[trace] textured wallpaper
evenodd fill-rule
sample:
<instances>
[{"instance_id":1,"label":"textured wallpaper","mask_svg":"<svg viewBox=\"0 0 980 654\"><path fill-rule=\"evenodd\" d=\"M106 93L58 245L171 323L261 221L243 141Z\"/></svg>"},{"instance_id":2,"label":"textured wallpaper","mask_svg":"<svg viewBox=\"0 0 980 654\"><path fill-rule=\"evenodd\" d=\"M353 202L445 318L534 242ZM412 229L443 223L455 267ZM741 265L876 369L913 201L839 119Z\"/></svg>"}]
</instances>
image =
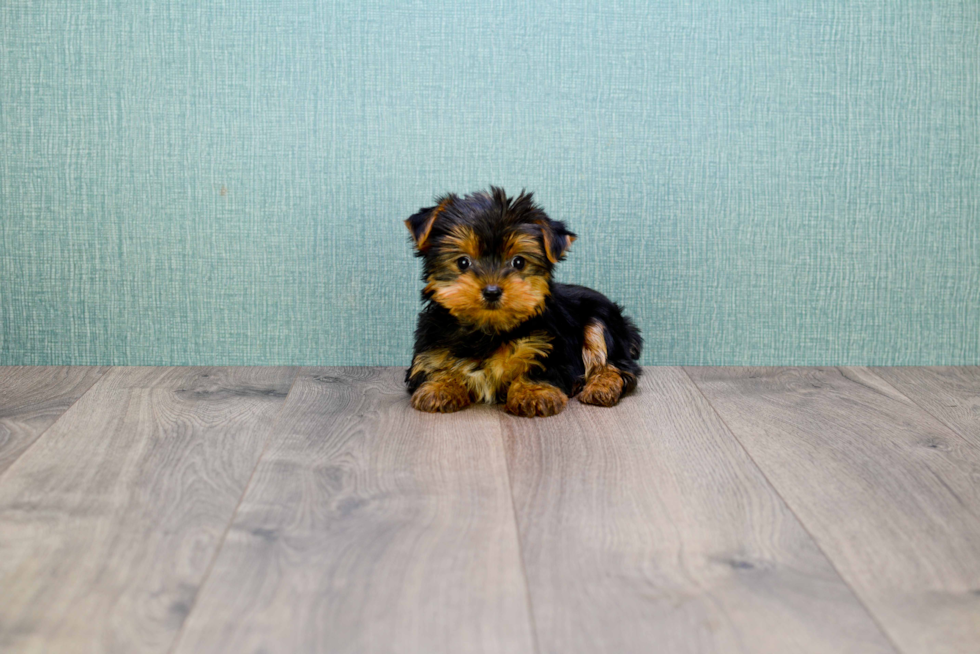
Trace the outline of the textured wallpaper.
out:
<instances>
[{"instance_id":1,"label":"textured wallpaper","mask_svg":"<svg viewBox=\"0 0 980 654\"><path fill-rule=\"evenodd\" d=\"M3 0L0 17L0 364L407 364L421 284L402 220L440 193L501 185L510 191L533 190L546 209L580 234L558 278L594 286L625 305L645 332L645 364L978 364L980 354L980 3L867 1L561 2L362 0L347 2L245 1Z\"/></svg>"}]
</instances>

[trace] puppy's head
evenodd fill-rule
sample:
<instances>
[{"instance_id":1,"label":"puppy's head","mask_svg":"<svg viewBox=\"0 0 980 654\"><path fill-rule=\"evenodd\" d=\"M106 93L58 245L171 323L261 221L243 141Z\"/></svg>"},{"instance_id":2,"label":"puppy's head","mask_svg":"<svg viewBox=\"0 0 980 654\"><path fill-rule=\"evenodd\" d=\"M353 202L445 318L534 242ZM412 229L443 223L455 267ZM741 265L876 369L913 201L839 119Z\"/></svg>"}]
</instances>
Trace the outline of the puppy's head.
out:
<instances>
[{"instance_id":1,"label":"puppy's head","mask_svg":"<svg viewBox=\"0 0 980 654\"><path fill-rule=\"evenodd\" d=\"M533 202L531 193L522 193L515 198L508 198L502 189L492 186L489 192L479 192L462 197L452 194L437 198L438 205L423 209L406 220L418 255L424 260L423 280L427 283L422 294L445 308L462 323L492 332L507 332L542 311L549 289L552 269L562 258L575 237L562 222L552 220Z\"/></svg>"}]
</instances>

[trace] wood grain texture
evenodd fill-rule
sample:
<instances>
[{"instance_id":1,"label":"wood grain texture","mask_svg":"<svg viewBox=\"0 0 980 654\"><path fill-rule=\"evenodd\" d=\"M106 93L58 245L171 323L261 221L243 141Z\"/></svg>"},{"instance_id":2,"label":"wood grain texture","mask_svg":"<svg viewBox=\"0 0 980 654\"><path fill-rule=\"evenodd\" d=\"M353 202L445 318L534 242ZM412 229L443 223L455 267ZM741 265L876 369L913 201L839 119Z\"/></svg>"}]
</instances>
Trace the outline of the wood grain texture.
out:
<instances>
[{"instance_id":1,"label":"wood grain texture","mask_svg":"<svg viewBox=\"0 0 980 654\"><path fill-rule=\"evenodd\" d=\"M680 368L646 368L636 395L628 397L612 410L572 402L563 414L543 421L504 417L507 454L538 640L541 653L650 652L891 652L895 651L863 607Z\"/></svg>"},{"instance_id":2,"label":"wood grain texture","mask_svg":"<svg viewBox=\"0 0 980 654\"><path fill-rule=\"evenodd\" d=\"M108 367L37 367L6 366L0 368L0 476L52 424L107 371Z\"/></svg>"},{"instance_id":3,"label":"wood grain texture","mask_svg":"<svg viewBox=\"0 0 980 654\"><path fill-rule=\"evenodd\" d=\"M0 487L0 652L167 652L194 602L196 592L221 540L287 394L296 369L280 368L215 369L209 368L115 368L108 372L9 470Z\"/></svg>"},{"instance_id":4,"label":"wood grain texture","mask_svg":"<svg viewBox=\"0 0 980 654\"><path fill-rule=\"evenodd\" d=\"M980 445L980 366L960 367L872 368L873 373L881 377L922 408L956 432L976 445Z\"/></svg>"},{"instance_id":5,"label":"wood grain texture","mask_svg":"<svg viewBox=\"0 0 980 654\"><path fill-rule=\"evenodd\" d=\"M975 653L980 642L980 449L959 437L865 369L855 368L688 368L690 374L736 436L898 646L908 654Z\"/></svg>"},{"instance_id":6,"label":"wood grain texture","mask_svg":"<svg viewBox=\"0 0 980 654\"><path fill-rule=\"evenodd\" d=\"M412 410L402 382L403 369L324 369L305 370L296 382L268 450L262 460L176 651L185 654L201 652L328 653L415 652L430 654L471 652L521 654L534 650L497 410L481 405L456 414L432 415Z\"/></svg>"}]
</instances>

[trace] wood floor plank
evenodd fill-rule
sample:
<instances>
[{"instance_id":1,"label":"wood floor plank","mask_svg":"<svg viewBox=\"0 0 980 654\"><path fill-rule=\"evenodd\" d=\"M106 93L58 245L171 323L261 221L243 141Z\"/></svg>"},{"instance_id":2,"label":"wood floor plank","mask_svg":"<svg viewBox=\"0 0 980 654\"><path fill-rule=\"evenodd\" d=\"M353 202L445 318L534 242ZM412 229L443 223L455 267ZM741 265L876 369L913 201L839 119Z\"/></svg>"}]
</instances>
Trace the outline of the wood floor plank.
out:
<instances>
[{"instance_id":1,"label":"wood floor plank","mask_svg":"<svg viewBox=\"0 0 980 654\"><path fill-rule=\"evenodd\" d=\"M542 654L662 652L843 653L895 652L864 608L680 368L646 368L637 393L610 410L573 402L558 417L530 420L505 416L505 443L539 647Z\"/></svg>"},{"instance_id":2,"label":"wood floor plank","mask_svg":"<svg viewBox=\"0 0 980 654\"><path fill-rule=\"evenodd\" d=\"M523 654L534 650L497 411L478 406L457 414L431 415L411 410L402 381L403 369L306 369L297 380L278 425L178 645L176 652L352 653L393 652L429 654L469 652Z\"/></svg>"},{"instance_id":3,"label":"wood floor plank","mask_svg":"<svg viewBox=\"0 0 980 654\"><path fill-rule=\"evenodd\" d=\"M283 403L296 370L287 368L112 368L5 474L0 492L0 652L167 652L186 616Z\"/></svg>"},{"instance_id":4,"label":"wood floor plank","mask_svg":"<svg viewBox=\"0 0 980 654\"><path fill-rule=\"evenodd\" d=\"M952 367L872 368L873 372L885 380L943 423L975 444L980 446L980 366Z\"/></svg>"},{"instance_id":5,"label":"wood floor plank","mask_svg":"<svg viewBox=\"0 0 980 654\"><path fill-rule=\"evenodd\" d=\"M0 371L0 476L52 424L107 371L109 367L55 366L1 366Z\"/></svg>"},{"instance_id":6,"label":"wood floor plank","mask_svg":"<svg viewBox=\"0 0 980 654\"><path fill-rule=\"evenodd\" d=\"M688 368L690 374L737 437L897 645L908 654L975 653L980 638L980 449L955 434L864 369L856 368Z\"/></svg>"}]
</instances>

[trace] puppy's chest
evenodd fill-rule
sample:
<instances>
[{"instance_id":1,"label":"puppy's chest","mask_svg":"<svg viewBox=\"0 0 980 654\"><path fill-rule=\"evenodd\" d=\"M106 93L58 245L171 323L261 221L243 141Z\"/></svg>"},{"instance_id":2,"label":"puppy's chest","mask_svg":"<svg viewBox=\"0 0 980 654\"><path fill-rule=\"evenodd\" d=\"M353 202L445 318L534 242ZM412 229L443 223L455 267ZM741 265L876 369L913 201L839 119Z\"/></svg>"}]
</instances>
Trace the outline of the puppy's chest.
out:
<instances>
[{"instance_id":1,"label":"puppy's chest","mask_svg":"<svg viewBox=\"0 0 980 654\"><path fill-rule=\"evenodd\" d=\"M484 356L455 356L447 351L435 351L418 356L415 367L420 367L431 374L438 374L442 371L454 372L461 379L478 402L493 403L506 395L507 388L516 379L525 376L535 368L544 368L543 361L552 349L552 338L546 331L535 331L525 336L502 343L488 350Z\"/></svg>"}]
</instances>

